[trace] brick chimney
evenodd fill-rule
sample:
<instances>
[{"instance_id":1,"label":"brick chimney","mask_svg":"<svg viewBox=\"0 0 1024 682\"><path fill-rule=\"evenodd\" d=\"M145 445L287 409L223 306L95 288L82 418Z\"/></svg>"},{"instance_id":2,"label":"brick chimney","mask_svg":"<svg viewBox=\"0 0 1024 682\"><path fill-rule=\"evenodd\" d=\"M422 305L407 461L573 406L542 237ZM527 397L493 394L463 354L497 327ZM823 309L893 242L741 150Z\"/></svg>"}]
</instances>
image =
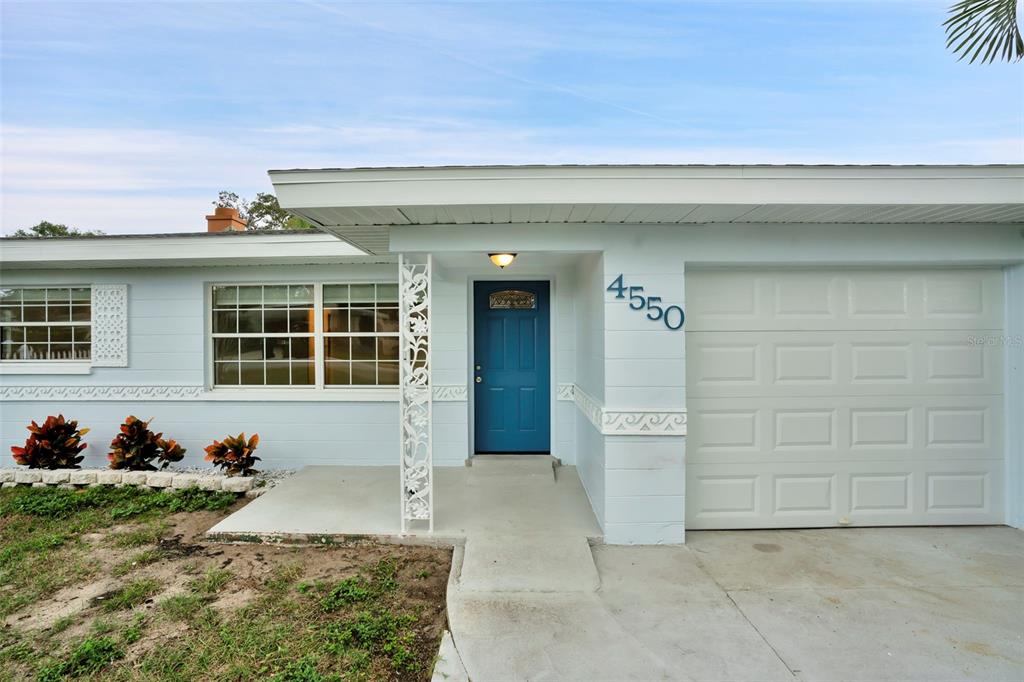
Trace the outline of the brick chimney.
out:
<instances>
[{"instance_id":1,"label":"brick chimney","mask_svg":"<svg viewBox=\"0 0 1024 682\"><path fill-rule=\"evenodd\" d=\"M213 215L207 215L206 218L208 225L208 232L239 231L245 231L247 222L239 217L239 212L236 208L224 207L216 207Z\"/></svg>"}]
</instances>

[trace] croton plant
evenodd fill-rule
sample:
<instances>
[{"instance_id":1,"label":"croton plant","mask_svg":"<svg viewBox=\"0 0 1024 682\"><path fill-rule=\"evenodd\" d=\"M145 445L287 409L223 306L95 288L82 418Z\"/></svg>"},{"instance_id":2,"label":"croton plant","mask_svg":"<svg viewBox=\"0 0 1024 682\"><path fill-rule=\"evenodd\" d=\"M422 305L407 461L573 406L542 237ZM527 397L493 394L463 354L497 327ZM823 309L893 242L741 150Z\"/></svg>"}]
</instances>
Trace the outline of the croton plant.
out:
<instances>
[{"instance_id":1,"label":"croton plant","mask_svg":"<svg viewBox=\"0 0 1024 682\"><path fill-rule=\"evenodd\" d=\"M252 454L259 442L259 435L255 434L247 440L245 434L241 433L237 437L227 436L221 441L216 441L205 448L206 455L205 459L224 469L228 475L236 475L249 476L257 472L253 467L260 458Z\"/></svg>"},{"instance_id":2,"label":"croton plant","mask_svg":"<svg viewBox=\"0 0 1024 682\"><path fill-rule=\"evenodd\" d=\"M152 419L144 421L134 416L128 416L120 427L120 431L111 443L111 451L108 455L110 469L121 469L151 471L168 467L170 463L182 460L186 450L172 439L164 439L162 433L155 433L148 428ZM159 463L160 467L154 466L154 461Z\"/></svg>"},{"instance_id":3,"label":"croton plant","mask_svg":"<svg viewBox=\"0 0 1024 682\"><path fill-rule=\"evenodd\" d=\"M89 432L88 428L78 428L78 421L68 420L61 414L56 416L50 415L41 425L33 421L26 428L31 432L23 447L11 446L12 455L17 464L35 468L45 469L80 468L79 464L84 458L80 453L88 446L80 439Z\"/></svg>"}]
</instances>

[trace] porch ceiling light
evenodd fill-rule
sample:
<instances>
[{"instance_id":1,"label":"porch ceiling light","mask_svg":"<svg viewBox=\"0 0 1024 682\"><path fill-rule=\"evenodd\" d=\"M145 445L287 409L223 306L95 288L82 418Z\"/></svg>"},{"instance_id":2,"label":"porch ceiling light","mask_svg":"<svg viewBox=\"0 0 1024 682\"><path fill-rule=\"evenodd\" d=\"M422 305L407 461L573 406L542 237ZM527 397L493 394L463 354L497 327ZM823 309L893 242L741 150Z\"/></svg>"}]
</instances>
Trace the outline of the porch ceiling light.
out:
<instances>
[{"instance_id":1,"label":"porch ceiling light","mask_svg":"<svg viewBox=\"0 0 1024 682\"><path fill-rule=\"evenodd\" d=\"M503 269L513 262L518 255L514 253L488 253L489 258L493 264L501 269Z\"/></svg>"}]
</instances>

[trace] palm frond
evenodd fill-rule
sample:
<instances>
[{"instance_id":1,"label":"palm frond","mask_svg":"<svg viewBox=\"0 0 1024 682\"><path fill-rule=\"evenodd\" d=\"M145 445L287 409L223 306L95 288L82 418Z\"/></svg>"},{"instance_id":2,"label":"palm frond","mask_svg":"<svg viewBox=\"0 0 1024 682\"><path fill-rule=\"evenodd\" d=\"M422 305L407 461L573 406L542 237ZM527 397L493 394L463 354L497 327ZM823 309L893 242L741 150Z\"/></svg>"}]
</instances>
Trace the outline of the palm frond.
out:
<instances>
[{"instance_id":1,"label":"palm frond","mask_svg":"<svg viewBox=\"0 0 1024 682\"><path fill-rule=\"evenodd\" d=\"M962 60L969 57L969 62L992 63L996 58L1009 62L1020 61L1024 56L1024 42L1017 21L1018 0L961 0L949 9L949 18L943 23L947 38L946 47L951 49Z\"/></svg>"}]
</instances>

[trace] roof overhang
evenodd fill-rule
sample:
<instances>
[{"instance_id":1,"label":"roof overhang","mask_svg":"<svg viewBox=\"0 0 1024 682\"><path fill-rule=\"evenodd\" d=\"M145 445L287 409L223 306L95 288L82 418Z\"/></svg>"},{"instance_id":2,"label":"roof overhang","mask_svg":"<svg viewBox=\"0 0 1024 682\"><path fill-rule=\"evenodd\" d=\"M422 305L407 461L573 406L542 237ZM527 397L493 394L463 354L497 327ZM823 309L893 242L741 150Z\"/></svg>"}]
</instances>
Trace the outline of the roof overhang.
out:
<instances>
[{"instance_id":1,"label":"roof overhang","mask_svg":"<svg viewBox=\"0 0 1024 682\"><path fill-rule=\"evenodd\" d=\"M642 224L693 224L726 223L786 224L972 223L977 224L1024 223L1024 165L958 166L508 166L276 170L269 173L281 206L369 252L386 253L390 226L403 225L567 223Z\"/></svg>"},{"instance_id":2,"label":"roof overhang","mask_svg":"<svg viewBox=\"0 0 1024 682\"><path fill-rule=\"evenodd\" d=\"M369 258L357 249L334 236L317 231L304 232L258 233L253 232L107 236L43 239L0 239L0 260L3 270L57 268L164 267L216 265L220 266L303 263L332 263L380 261L379 257Z\"/></svg>"}]
</instances>

